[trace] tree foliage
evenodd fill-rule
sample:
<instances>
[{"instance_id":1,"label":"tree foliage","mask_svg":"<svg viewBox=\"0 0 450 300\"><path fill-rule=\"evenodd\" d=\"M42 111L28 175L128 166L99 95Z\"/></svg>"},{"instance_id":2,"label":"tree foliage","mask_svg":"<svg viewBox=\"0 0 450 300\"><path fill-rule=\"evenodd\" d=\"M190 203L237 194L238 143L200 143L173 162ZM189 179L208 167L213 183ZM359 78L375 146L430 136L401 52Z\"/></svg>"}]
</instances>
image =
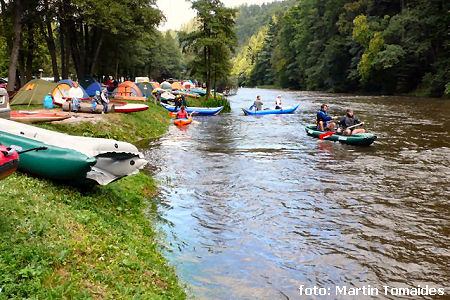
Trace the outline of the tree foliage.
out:
<instances>
[{"instance_id":1,"label":"tree foliage","mask_svg":"<svg viewBox=\"0 0 450 300\"><path fill-rule=\"evenodd\" d=\"M329 1L321 0L298 0L295 5L285 11L275 15L278 22L274 23L272 19L263 24L261 28L270 27L269 33L259 45L253 45L256 38L252 37L235 59L236 63L233 72L242 76L250 73L240 82L249 85L259 85L276 83L282 87L347 92L359 90L380 93L416 93L433 96L442 96L450 81L450 37L447 32L450 27L449 1L403 0L392 1L360 0L356 1L344 0ZM248 46L259 50L256 63L241 62L248 52ZM238 18L237 31L242 26ZM243 7L244 12L249 8Z\"/></svg>"}]
</instances>

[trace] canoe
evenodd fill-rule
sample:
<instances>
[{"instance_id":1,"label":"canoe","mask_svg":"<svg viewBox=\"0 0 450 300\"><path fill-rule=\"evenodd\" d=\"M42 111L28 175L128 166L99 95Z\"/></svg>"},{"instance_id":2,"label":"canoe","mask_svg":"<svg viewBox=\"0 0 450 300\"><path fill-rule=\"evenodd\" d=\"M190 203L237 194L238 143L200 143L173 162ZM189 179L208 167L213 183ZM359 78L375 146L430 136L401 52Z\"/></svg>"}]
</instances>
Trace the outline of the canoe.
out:
<instances>
[{"instance_id":1,"label":"canoe","mask_svg":"<svg viewBox=\"0 0 450 300\"><path fill-rule=\"evenodd\" d=\"M196 112L196 115L203 116L211 116L219 114L223 109L223 106L219 107L210 108L206 107L186 107L186 111L189 113ZM172 112L176 112L177 110L175 106L170 105L162 103L160 104L169 111Z\"/></svg>"},{"instance_id":2,"label":"canoe","mask_svg":"<svg viewBox=\"0 0 450 300\"><path fill-rule=\"evenodd\" d=\"M369 133L360 133L362 134L357 134L346 136L338 134L334 134L325 138L324 140L334 141L335 142L339 142L343 144L363 146L368 146L372 144L377 138L377 136L373 134ZM316 125L309 125L305 127L307 135L317 138L319 138L319 135L325 133L322 131L318 131Z\"/></svg>"},{"instance_id":3,"label":"canoe","mask_svg":"<svg viewBox=\"0 0 450 300\"><path fill-rule=\"evenodd\" d=\"M0 145L0 180L5 178L15 172L18 167L19 163L19 156L17 152L3 145Z\"/></svg>"},{"instance_id":4,"label":"canoe","mask_svg":"<svg viewBox=\"0 0 450 300\"><path fill-rule=\"evenodd\" d=\"M142 104L125 104L127 105L114 106L115 112L122 113L128 113L144 111L148 109L149 107L148 105Z\"/></svg>"},{"instance_id":5,"label":"canoe","mask_svg":"<svg viewBox=\"0 0 450 300\"><path fill-rule=\"evenodd\" d=\"M72 115L65 113L48 112L34 111L12 111L10 116L10 120L23 123L39 123L46 122L59 121L70 118Z\"/></svg>"},{"instance_id":6,"label":"canoe","mask_svg":"<svg viewBox=\"0 0 450 300\"><path fill-rule=\"evenodd\" d=\"M179 126L184 126L188 125L193 122L192 118L188 118L186 119L175 119L174 121L174 125Z\"/></svg>"},{"instance_id":7,"label":"canoe","mask_svg":"<svg viewBox=\"0 0 450 300\"><path fill-rule=\"evenodd\" d=\"M243 111L245 115L259 115L278 114L290 114L294 113L299 106L300 105L296 105L296 106L284 108L282 109L272 109L262 110L258 111L249 109L242 108Z\"/></svg>"},{"instance_id":8,"label":"canoe","mask_svg":"<svg viewBox=\"0 0 450 300\"><path fill-rule=\"evenodd\" d=\"M94 138L73 136L7 120L0 119L0 143L9 146L14 145L26 149L42 147L47 148L44 150L28 152L21 154L19 162L19 170L36 176L54 180L75 183L81 183L92 182L97 184L104 185L129 175L137 173L148 163L134 145L109 139Z\"/></svg>"}]
</instances>

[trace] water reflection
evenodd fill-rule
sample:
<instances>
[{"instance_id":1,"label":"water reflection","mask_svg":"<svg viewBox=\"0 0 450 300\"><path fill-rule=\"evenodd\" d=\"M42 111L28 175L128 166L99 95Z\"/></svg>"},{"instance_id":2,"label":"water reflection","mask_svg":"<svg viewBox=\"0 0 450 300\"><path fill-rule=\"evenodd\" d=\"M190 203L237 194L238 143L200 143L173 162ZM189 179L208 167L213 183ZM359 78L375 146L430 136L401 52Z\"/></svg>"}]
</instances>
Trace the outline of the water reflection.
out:
<instances>
[{"instance_id":1,"label":"water reflection","mask_svg":"<svg viewBox=\"0 0 450 300\"><path fill-rule=\"evenodd\" d=\"M242 89L232 100L233 113L209 118L199 118L184 131L172 128L167 136L153 143L147 153L162 188L160 212L167 222L162 224L170 247L167 256L176 267L182 279L189 284L196 298L215 299L297 299L299 285L333 287L337 285L360 286L369 284L380 288L385 284L446 286L450 280L450 229L448 216L450 212L450 160L449 119L450 105L449 101L395 97L363 97L302 92ZM302 126L313 121L315 112L322 102L330 103L332 114L341 114L349 105L379 138L372 147L361 148L321 141L307 137ZM295 115L255 117L243 117L241 111L259 93L267 104L281 92L285 105L300 103L300 110Z\"/></svg>"}]
</instances>

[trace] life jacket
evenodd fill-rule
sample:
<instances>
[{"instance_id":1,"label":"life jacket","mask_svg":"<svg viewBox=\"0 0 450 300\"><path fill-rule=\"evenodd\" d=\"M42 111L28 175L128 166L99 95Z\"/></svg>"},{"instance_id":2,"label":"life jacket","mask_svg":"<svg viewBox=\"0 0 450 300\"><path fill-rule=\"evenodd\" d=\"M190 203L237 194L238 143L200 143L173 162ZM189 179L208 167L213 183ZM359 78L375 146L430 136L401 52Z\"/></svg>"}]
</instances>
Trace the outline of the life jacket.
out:
<instances>
[{"instance_id":1,"label":"life jacket","mask_svg":"<svg viewBox=\"0 0 450 300\"><path fill-rule=\"evenodd\" d=\"M179 119L187 119L188 117L188 112L187 114L186 110L182 111L177 112L176 118Z\"/></svg>"}]
</instances>

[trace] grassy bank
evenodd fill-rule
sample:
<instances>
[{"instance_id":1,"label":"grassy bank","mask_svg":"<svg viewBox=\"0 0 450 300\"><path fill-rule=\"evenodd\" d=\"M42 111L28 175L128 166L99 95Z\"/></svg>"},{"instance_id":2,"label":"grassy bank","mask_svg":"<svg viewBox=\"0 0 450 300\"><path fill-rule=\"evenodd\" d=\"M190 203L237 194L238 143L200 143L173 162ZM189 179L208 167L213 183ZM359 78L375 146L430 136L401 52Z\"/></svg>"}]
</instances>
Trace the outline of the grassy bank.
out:
<instances>
[{"instance_id":1,"label":"grassy bank","mask_svg":"<svg viewBox=\"0 0 450 300\"><path fill-rule=\"evenodd\" d=\"M201 107L215 107L224 106L224 108L222 112L231 112L231 109L230 104L226 97L220 96L222 95L217 95L216 100L212 95L207 101L205 96L203 96L199 98L188 98L187 102L188 106Z\"/></svg>"},{"instance_id":2,"label":"grassy bank","mask_svg":"<svg viewBox=\"0 0 450 300\"><path fill-rule=\"evenodd\" d=\"M158 236L151 221L156 212L156 205L153 201L157 188L153 179L142 173L126 178L105 187L99 187L86 191L17 173L0 182L0 229L2 236L0 247L0 299L20 298L57 299L65 298L72 299L181 299L185 298L184 290L179 284L174 271L166 262L160 253L156 240ZM148 111L129 115L119 114L108 115L105 120L95 124L88 123L49 125L45 127L82 135L108 137L129 141L157 137L166 131L169 121L166 111L154 106Z\"/></svg>"}]
</instances>

